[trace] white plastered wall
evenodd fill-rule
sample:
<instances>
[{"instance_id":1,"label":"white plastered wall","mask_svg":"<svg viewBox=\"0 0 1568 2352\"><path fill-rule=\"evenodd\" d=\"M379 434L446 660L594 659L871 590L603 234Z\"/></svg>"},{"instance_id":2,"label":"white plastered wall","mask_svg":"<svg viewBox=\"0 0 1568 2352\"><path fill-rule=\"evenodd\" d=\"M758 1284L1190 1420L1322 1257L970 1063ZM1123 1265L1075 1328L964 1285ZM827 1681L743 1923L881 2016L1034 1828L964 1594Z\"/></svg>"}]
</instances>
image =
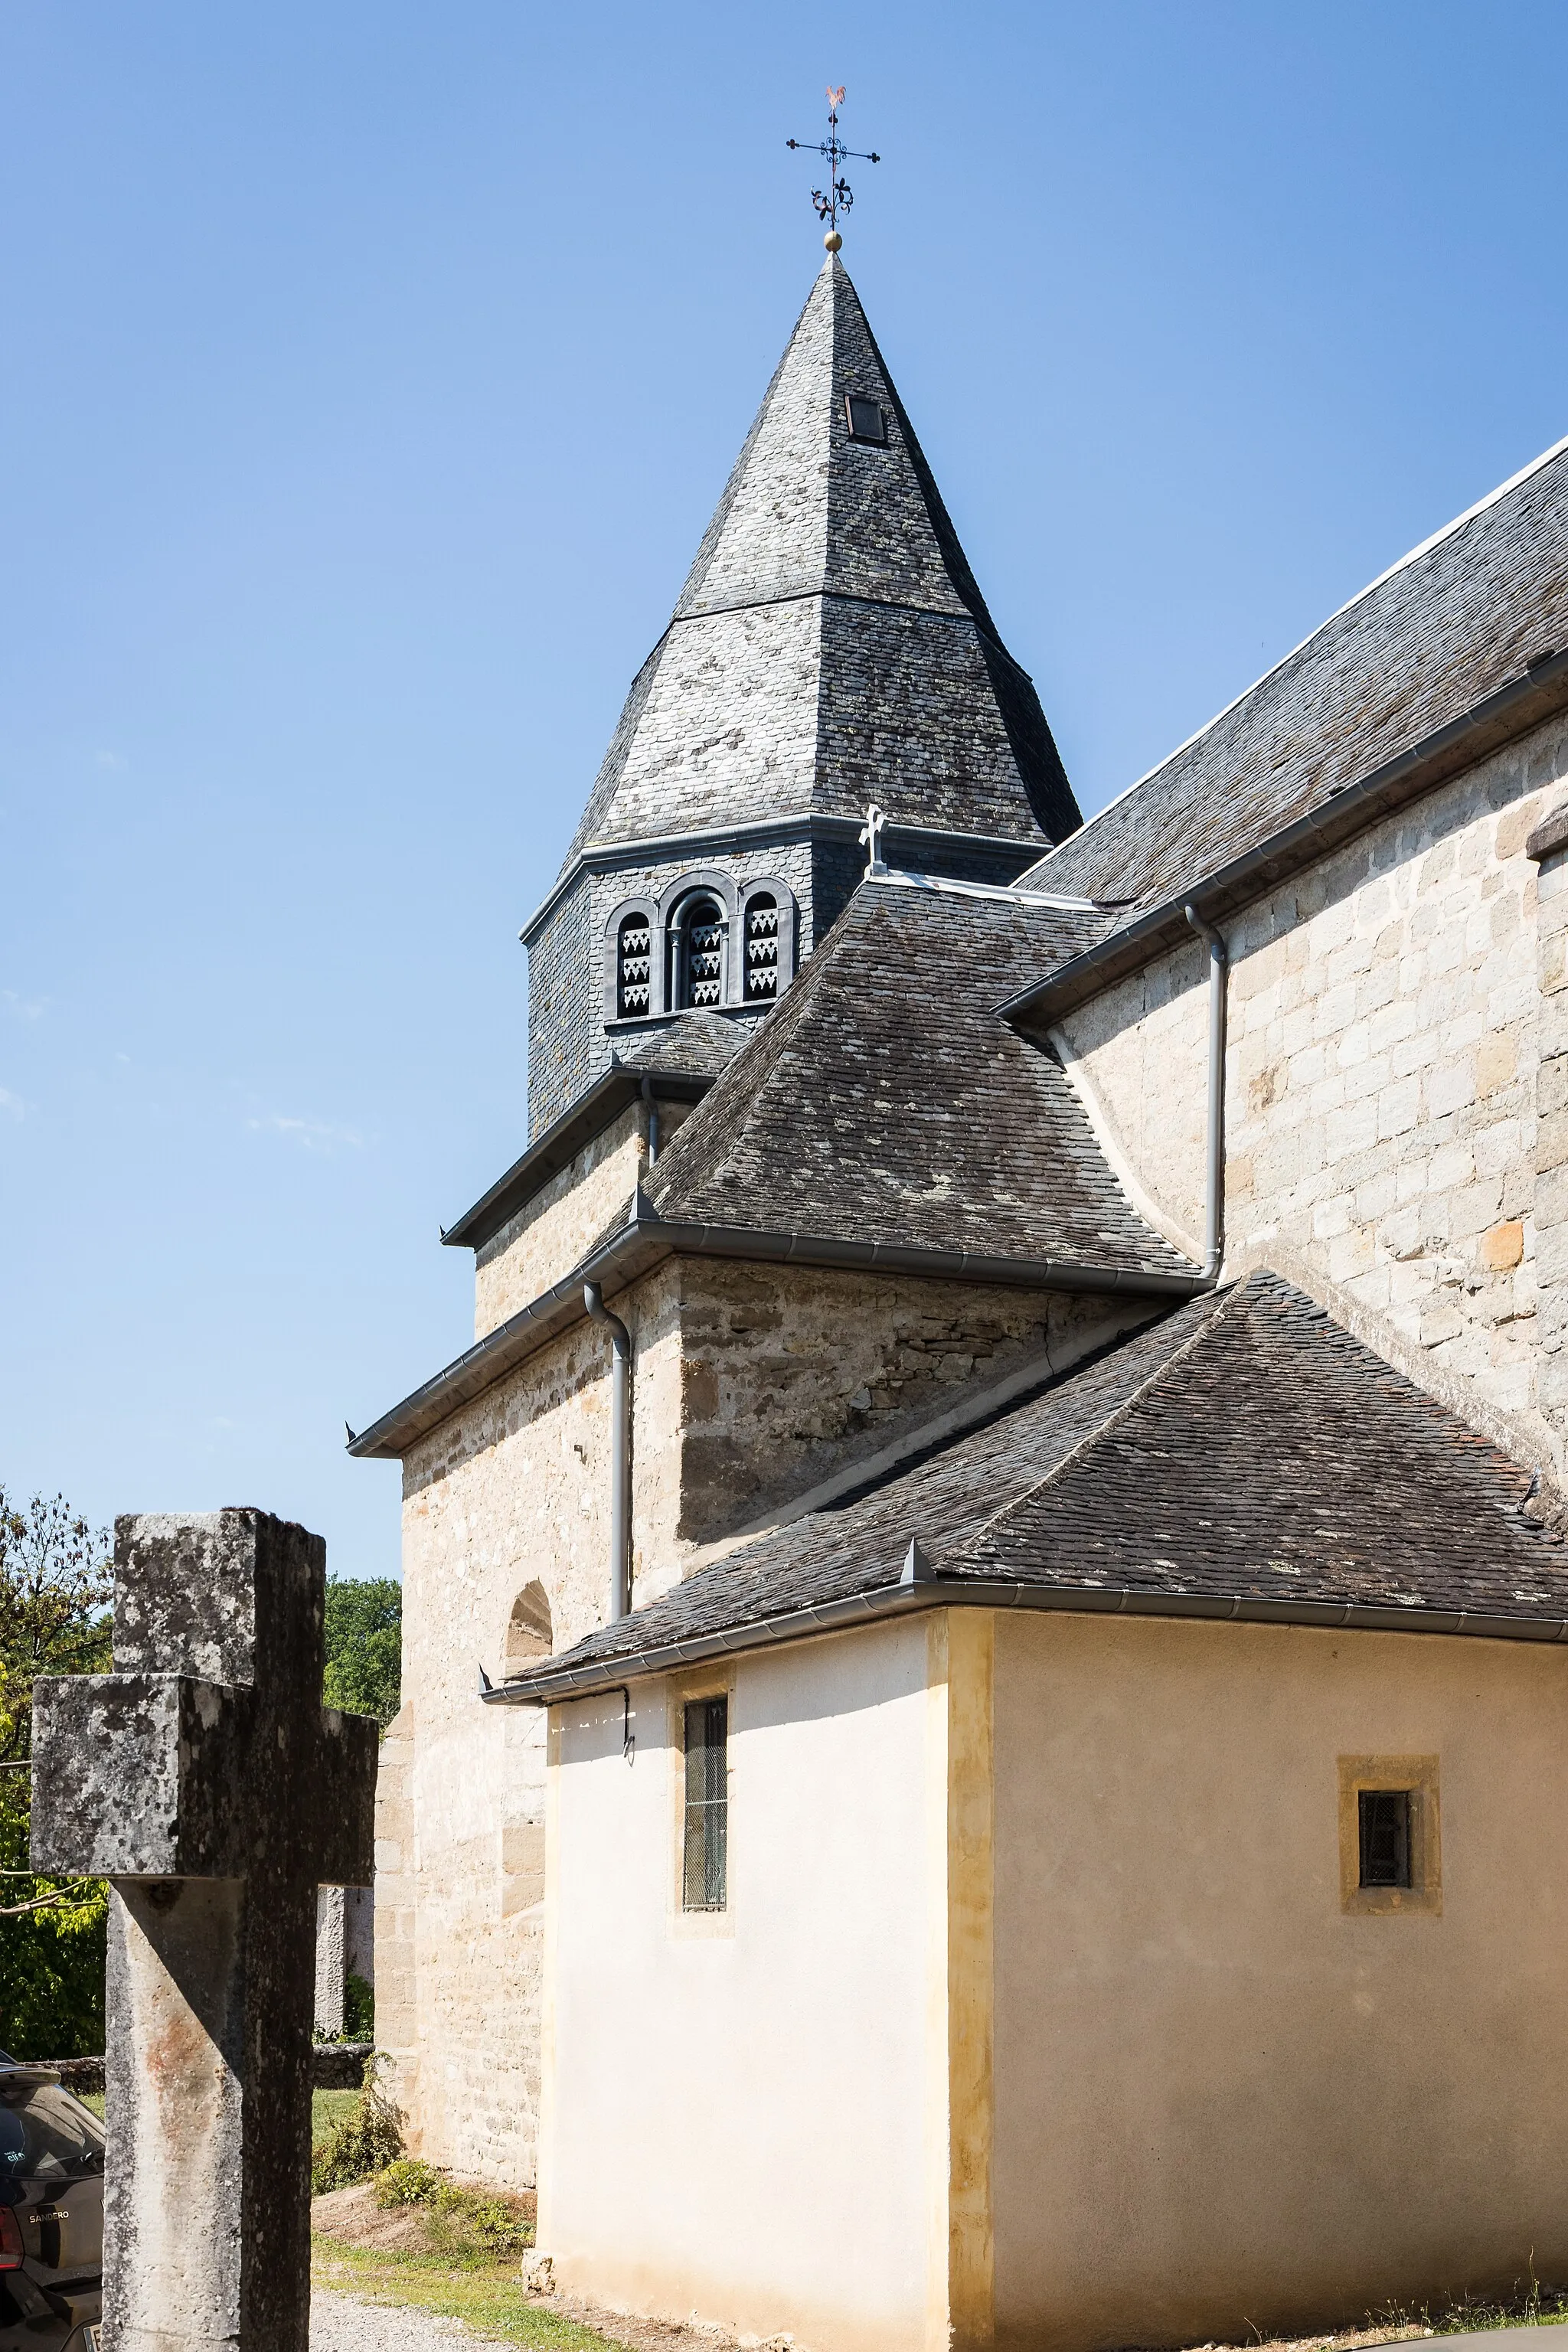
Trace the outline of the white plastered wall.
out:
<instances>
[{"instance_id":1,"label":"white plastered wall","mask_svg":"<svg viewBox=\"0 0 1568 2352\"><path fill-rule=\"evenodd\" d=\"M932 2103L931 2031L945 2031L930 1906L942 1904L942 1847L930 1825L942 1820L943 1750L931 1730L925 1620L738 1657L710 1675L638 1682L634 1696L635 1762L624 1761L618 1696L554 1710L549 2016L539 2239L565 2284L628 2308L707 2319L754 2336L786 2330L822 2352L905 2352L922 2344L930 2275ZM721 1919L683 1916L678 1906L679 1710L686 1696L731 1689L730 1908Z\"/></svg>"}]
</instances>

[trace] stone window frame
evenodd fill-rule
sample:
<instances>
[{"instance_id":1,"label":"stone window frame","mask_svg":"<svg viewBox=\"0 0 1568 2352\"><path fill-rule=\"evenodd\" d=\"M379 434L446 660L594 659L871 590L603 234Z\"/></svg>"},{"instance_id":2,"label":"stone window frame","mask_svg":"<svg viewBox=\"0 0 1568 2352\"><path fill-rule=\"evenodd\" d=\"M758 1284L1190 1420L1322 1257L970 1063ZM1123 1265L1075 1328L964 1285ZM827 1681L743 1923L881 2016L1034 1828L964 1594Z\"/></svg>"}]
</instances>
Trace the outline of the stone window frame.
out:
<instances>
[{"instance_id":1,"label":"stone window frame","mask_svg":"<svg viewBox=\"0 0 1568 2352\"><path fill-rule=\"evenodd\" d=\"M795 892L780 874L756 874L742 881L721 869L700 866L685 871L657 896L637 893L618 901L609 912L602 934L604 1019L606 1027L629 1027L668 1017L677 1010L672 1003L672 928L681 904L695 893L710 894L719 901L727 930L722 987L718 1011L763 1008L782 997L796 974L799 908ZM756 896L771 894L779 910L777 987L772 998L749 997L746 991L745 911ZM619 1011L619 943L621 928L629 917L647 920L650 930L649 1003L647 1013L625 1016Z\"/></svg>"},{"instance_id":2,"label":"stone window frame","mask_svg":"<svg viewBox=\"0 0 1568 2352\"><path fill-rule=\"evenodd\" d=\"M1436 1755L1342 1755L1338 1758L1341 1908L1348 1916L1440 1916L1442 1911L1439 1759ZM1360 1794L1364 1790L1408 1790L1411 1801L1411 1885L1406 1888L1361 1885Z\"/></svg>"}]
</instances>

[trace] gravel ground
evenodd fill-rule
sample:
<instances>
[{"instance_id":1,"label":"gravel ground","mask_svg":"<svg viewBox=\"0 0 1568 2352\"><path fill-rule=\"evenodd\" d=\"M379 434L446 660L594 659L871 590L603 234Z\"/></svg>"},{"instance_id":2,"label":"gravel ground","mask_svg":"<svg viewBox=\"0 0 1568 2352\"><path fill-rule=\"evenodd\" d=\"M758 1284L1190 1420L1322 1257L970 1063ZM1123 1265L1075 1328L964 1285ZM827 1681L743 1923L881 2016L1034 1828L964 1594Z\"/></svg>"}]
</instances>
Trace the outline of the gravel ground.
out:
<instances>
[{"instance_id":1,"label":"gravel ground","mask_svg":"<svg viewBox=\"0 0 1568 2352\"><path fill-rule=\"evenodd\" d=\"M456 2346L473 2346L476 2339L460 2321L419 2310L392 2305L368 2305L330 2291L315 2289L310 2299L310 2352L452 2352Z\"/></svg>"}]
</instances>

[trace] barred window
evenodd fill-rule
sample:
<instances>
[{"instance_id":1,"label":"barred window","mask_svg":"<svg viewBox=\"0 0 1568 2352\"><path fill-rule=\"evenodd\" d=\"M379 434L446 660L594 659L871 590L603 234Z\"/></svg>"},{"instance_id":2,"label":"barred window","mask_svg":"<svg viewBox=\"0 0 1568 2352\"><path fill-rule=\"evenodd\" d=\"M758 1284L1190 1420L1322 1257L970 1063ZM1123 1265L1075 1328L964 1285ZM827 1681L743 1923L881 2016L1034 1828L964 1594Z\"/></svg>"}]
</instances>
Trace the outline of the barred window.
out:
<instances>
[{"instance_id":1,"label":"barred window","mask_svg":"<svg viewBox=\"0 0 1568 2352\"><path fill-rule=\"evenodd\" d=\"M727 1898L727 1696L718 1696L687 1704L684 1710L685 1780L682 1906L684 1911L724 1911Z\"/></svg>"},{"instance_id":2,"label":"barred window","mask_svg":"<svg viewBox=\"0 0 1568 2352\"><path fill-rule=\"evenodd\" d=\"M645 1016L650 1009L651 927L647 915L635 913L627 915L619 925L616 961L616 1011L619 1018Z\"/></svg>"},{"instance_id":3,"label":"barred window","mask_svg":"<svg viewBox=\"0 0 1568 2352\"><path fill-rule=\"evenodd\" d=\"M744 993L748 1002L773 1001L777 997L779 982L781 911L773 894L760 891L747 902L744 919L745 967Z\"/></svg>"},{"instance_id":4,"label":"barred window","mask_svg":"<svg viewBox=\"0 0 1568 2352\"><path fill-rule=\"evenodd\" d=\"M1363 1788L1358 1793L1360 1866L1360 1885L1364 1888L1411 1888L1413 1885L1411 1821L1412 1791L1405 1790Z\"/></svg>"},{"instance_id":5,"label":"barred window","mask_svg":"<svg viewBox=\"0 0 1568 2352\"><path fill-rule=\"evenodd\" d=\"M722 1001L725 925L723 912L716 898L705 892L693 897L680 908L675 927L673 1008L682 1010L721 1005Z\"/></svg>"}]
</instances>

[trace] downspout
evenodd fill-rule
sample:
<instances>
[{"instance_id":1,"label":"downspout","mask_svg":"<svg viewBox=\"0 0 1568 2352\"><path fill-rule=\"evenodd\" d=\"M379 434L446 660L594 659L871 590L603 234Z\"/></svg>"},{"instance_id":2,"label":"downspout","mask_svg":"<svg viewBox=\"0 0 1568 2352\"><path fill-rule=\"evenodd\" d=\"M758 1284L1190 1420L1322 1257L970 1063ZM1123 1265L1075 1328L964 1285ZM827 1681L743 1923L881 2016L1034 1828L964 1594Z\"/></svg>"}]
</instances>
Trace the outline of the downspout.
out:
<instances>
[{"instance_id":1,"label":"downspout","mask_svg":"<svg viewBox=\"0 0 1568 2352\"><path fill-rule=\"evenodd\" d=\"M650 1168L657 1163L659 1148L659 1119L658 1100L654 1093L651 1076L644 1075L640 1089L642 1099L647 1108L647 1163Z\"/></svg>"},{"instance_id":2,"label":"downspout","mask_svg":"<svg viewBox=\"0 0 1568 2352\"><path fill-rule=\"evenodd\" d=\"M584 1302L588 1317L609 1330L613 1347L611 1433L612 1460L610 1559L610 1620L616 1622L628 1613L630 1600L630 1336L624 1322L604 1306L600 1284L592 1281L584 1286Z\"/></svg>"},{"instance_id":3,"label":"downspout","mask_svg":"<svg viewBox=\"0 0 1568 2352\"><path fill-rule=\"evenodd\" d=\"M1206 941L1209 954L1209 1059L1207 1108L1205 1223L1204 1279L1211 1283L1217 1280L1223 1261L1225 1245L1224 1216L1226 1054L1228 956L1224 938L1189 904L1184 908L1188 924Z\"/></svg>"}]
</instances>

